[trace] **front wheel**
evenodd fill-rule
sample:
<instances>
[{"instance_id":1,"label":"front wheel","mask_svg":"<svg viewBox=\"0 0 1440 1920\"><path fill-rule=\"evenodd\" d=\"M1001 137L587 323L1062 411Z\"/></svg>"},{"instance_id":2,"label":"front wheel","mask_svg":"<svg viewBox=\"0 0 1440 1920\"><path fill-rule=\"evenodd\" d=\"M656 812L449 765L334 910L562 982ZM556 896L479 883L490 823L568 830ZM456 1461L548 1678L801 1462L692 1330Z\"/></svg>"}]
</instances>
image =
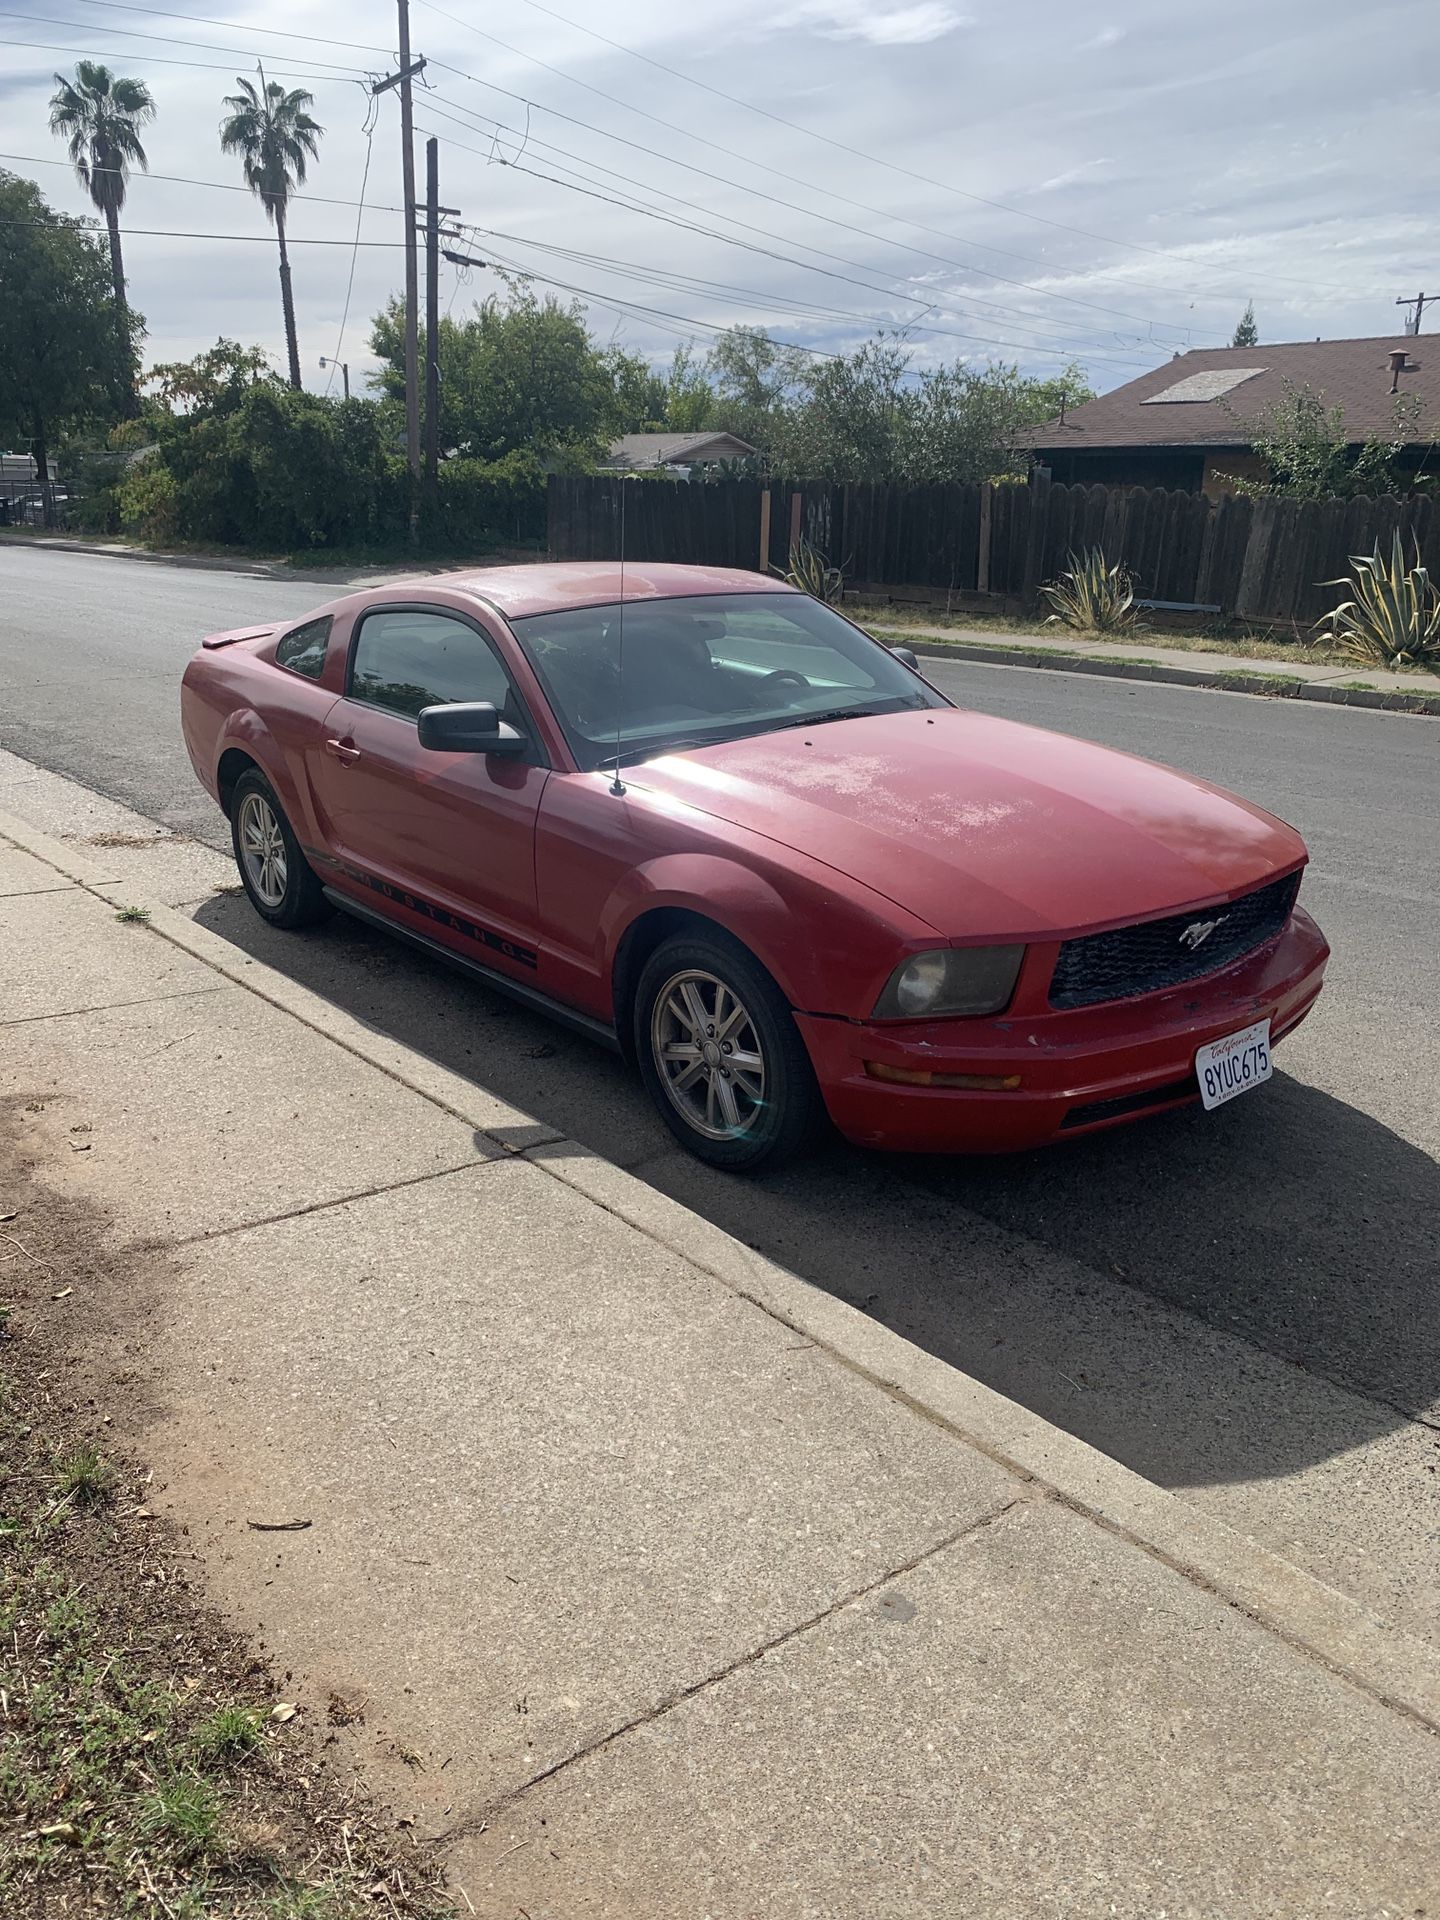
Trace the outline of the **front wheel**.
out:
<instances>
[{"instance_id":1,"label":"front wheel","mask_svg":"<svg viewBox=\"0 0 1440 1920\"><path fill-rule=\"evenodd\" d=\"M665 1122L689 1152L713 1165L737 1172L780 1163L805 1147L818 1131L822 1109L813 1069L785 998L755 959L737 942L718 932L676 936L655 949L642 971L634 1004L634 1041L643 1079Z\"/></svg>"},{"instance_id":2,"label":"front wheel","mask_svg":"<svg viewBox=\"0 0 1440 1920\"><path fill-rule=\"evenodd\" d=\"M232 836L236 862L247 894L256 911L270 924L289 930L325 920L331 911L318 878L306 860L274 791L258 768L251 767L238 778L231 801Z\"/></svg>"}]
</instances>

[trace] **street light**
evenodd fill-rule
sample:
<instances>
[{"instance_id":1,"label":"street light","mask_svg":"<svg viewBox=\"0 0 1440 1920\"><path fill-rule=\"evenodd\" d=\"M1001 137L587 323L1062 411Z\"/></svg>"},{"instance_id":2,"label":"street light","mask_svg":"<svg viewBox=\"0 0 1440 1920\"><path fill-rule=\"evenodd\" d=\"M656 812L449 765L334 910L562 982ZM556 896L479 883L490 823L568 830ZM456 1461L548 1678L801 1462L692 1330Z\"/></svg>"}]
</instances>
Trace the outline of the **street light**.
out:
<instances>
[{"instance_id":1,"label":"street light","mask_svg":"<svg viewBox=\"0 0 1440 1920\"><path fill-rule=\"evenodd\" d=\"M347 401L350 397L349 376L348 363L336 360L328 360L325 356L320 356L319 363L321 370L325 370L328 366L338 366L342 374L344 397Z\"/></svg>"}]
</instances>

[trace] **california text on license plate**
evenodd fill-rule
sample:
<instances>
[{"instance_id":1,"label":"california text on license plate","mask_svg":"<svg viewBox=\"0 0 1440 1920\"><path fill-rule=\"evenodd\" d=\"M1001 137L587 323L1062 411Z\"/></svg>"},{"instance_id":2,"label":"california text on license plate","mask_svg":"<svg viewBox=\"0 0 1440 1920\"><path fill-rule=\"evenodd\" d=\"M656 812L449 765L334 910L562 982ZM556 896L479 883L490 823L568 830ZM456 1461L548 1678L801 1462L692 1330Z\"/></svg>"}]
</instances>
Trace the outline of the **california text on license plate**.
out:
<instances>
[{"instance_id":1,"label":"california text on license plate","mask_svg":"<svg viewBox=\"0 0 1440 1920\"><path fill-rule=\"evenodd\" d=\"M1272 1073L1269 1033L1270 1023L1268 1019L1201 1047L1196 1055L1196 1071L1203 1107L1211 1110L1270 1078Z\"/></svg>"}]
</instances>

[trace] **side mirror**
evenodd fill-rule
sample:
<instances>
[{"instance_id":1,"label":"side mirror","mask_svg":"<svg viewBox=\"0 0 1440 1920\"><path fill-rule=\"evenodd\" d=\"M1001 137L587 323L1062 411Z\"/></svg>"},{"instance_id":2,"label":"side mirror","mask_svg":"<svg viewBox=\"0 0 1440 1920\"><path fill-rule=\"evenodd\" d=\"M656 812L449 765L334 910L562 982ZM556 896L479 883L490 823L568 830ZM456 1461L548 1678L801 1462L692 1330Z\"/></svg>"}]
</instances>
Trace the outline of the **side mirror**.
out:
<instances>
[{"instance_id":1,"label":"side mirror","mask_svg":"<svg viewBox=\"0 0 1440 1920\"><path fill-rule=\"evenodd\" d=\"M908 667L918 673L920 669L918 657L912 649L906 646L901 645L889 647L892 654Z\"/></svg>"},{"instance_id":2,"label":"side mirror","mask_svg":"<svg viewBox=\"0 0 1440 1920\"><path fill-rule=\"evenodd\" d=\"M419 746L430 751L461 753L480 753L493 756L518 757L528 751L529 741L525 735L501 720L493 702L465 702L430 706L419 712L417 724Z\"/></svg>"}]
</instances>

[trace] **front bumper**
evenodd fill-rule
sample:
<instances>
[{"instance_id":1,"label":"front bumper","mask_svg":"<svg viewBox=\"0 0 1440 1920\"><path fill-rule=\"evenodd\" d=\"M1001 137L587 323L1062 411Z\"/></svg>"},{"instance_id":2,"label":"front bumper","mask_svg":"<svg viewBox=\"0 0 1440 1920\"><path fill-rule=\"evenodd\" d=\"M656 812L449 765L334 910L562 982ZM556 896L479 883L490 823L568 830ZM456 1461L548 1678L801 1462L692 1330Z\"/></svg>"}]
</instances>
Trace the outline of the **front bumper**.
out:
<instances>
[{"instance_id":1,"label":"front bumper","mask_svg":"<svg viewBox=\"0 0 1440 1920\"><path fill-rule=\"evenodd\" d=\"M807 1014L795 1016L810 1053L829 1114L841 1133L858 1144L895 1151L980 1153L1020 1150L1118 1125L1198 1099L1193 1060L1200 1045L1268 1017L1273 1044L1305 1018L1321 989L1329 947L1314 920L1298 907L1278 938L1220 972L1168 991L1081 1009L926 1022L867 1023ZM912 1072L937 1072L1021 1081L1013 1090L980 1092L941 1087L894 1085L871 1076L865 1062Z\"/></svg>"}]
</instances>

